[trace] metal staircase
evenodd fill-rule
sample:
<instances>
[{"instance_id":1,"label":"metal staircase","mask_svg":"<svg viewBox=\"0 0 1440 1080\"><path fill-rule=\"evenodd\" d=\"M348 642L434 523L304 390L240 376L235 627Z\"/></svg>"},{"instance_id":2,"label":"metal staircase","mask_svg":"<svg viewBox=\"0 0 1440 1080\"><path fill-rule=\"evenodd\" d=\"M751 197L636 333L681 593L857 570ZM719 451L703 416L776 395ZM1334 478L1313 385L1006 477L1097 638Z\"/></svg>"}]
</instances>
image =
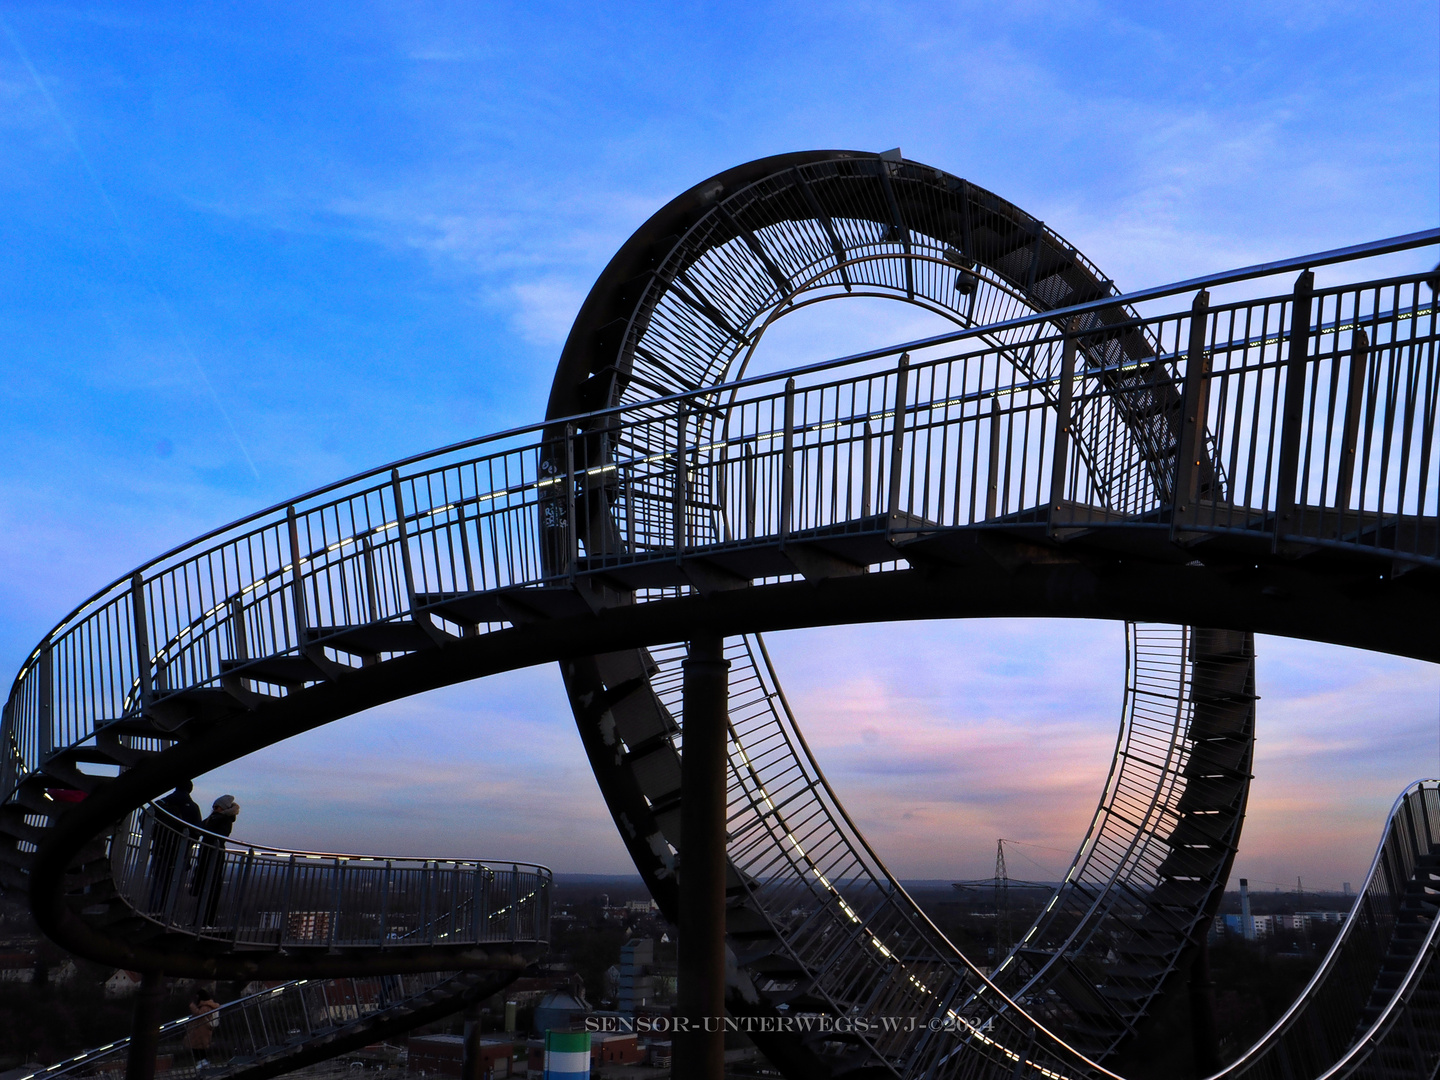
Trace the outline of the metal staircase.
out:
<instances>
[{"instance_id":1,"label":"metal staircase","mask_svg":"<svg viewBox=\"0 0 1440 1080\"><path fill-rule=\"evenodd\" d=\"M360 978L292 980L243 997L198 1020L186 1017L162 1026L157 1059L165 1076L194 1076L197 1057L184 1048L192 1026L216 1020L215 1050L204 1075L260 1080L360 1047L444 1016L502 989L542 950L549 931L551 873L543 867L291 851L243 844L198 830L152 804L128 816L72 875L69 896L88 924L126 942L182 941L192 954L215 956L232 971L243 970L247 955L280 953L323 970L359 958L376 971ZM34 1073L35 1078L106 1076L130 1052L127 1039ZM447 954L470 970L410 973L402 970L418 950ZM491 941L505 944L509 957L474 949ZM392 956L402 958L398 971L384 974Z\"/></svg>"},{"instance_id":2,"label":"metal staircase","mask_svg":"<svg viewBox=\"0 0 1440 1080\"><path fill-rule=\"evenodd\" d=\"M256 991L199 1017L186 1016L161 1025L155 1076L177 1080L200 1076L226 1080L265 1080L364 1047L451 1014L467 1001L482 999L499 990L512 977L508 973L476 971L362 977L331 980L295 980ZM18 1080L111 1080L123 1069L131 1040L125 1039L22 1076ZM203 1055L186 1045L192 1028L212 1024L210 1047ZM208 1064L197 1070L200 1059Z\"/></svg>"},{"instance_id":3,"label":"metal staircase","mask_svg":"<svg viewBox=\"0 0 1440 1080\"><path fill-rule=\"evenodd\" d=\"M1440 906L1440 782L1429 780L1414 782L1400 795L1387 820L1378 851L1346 922L1320 966L1297 1000L1259 1041L1211 1080L1280 1080L1360 1078L1367 1080L1429 1080L1440 1066L1440 921L1434 917Z\"/></svg>"},{"instance_id":4,"label":"metal staircase","mask_svg":"<svg viewBox=\"0 0 1440 1080\"><path fill-rule=\"evenodd\" d=\"M1255 716L1253 636L1234 631L1129 626L1126 707L1110 776L1096 816L1059 891L997 970L993 980L1096 1059L1110 1054L1145 1020L1158 996L1188 971L1190 958L1219 903L1237 845L1249 787Z\"/></svg>"},{"instance_id":5,"label":"metal staircase","mask_svg":"<svg viewBox=\"0 0 1440 1080\"><path fill-rule=\"evenodd\" d=\"M1061 238L1010 204L941 171L890 157L823 152L744 165L684 195L635 234L595 286L565 347L547 422L450 447L347 480L214 531L111 584L61 620L22 665L0 720L0 866L52 939L95 959L184 975L282 978L520 967L544 942L492 924L483 864L374 863L229 848L216 923L146 906L126 884L136 810L183 778L384 701L515 667L559 660L582 740L623 840L663 909L674 912L681 731L673 692L677 641L700 627L738 642L731 753L733 1005L764 1017L916 1015L928 1030L776 1031L761 1047L791 1075L1009 1076L1030 1064L1059 1076L1094 1074L1095 1063L952 949L906 898L825 785L751 633L771 628L879 620L1020 614L1229 623L1423 656L1440 656L1425 589L1440 564L1440 454L1432 453L1439 329L1422 274L1318 289L1305 274L1290 294L1139 315L1132 303L1356 256L1348 250L1124 297ZM1042 928L1013 963L1019 992L1105 941L1099 995L1068 987L1054 1018L1101 1052L1119 1041L1171 982L1233 849L1244 802L1252 692L1248 639L1195 630L1176 668L1170 757L1145 765L1129 754L1111 779L1142 776L1156 815L1124 831L1112 797L1077 865L1068 924ZM798 304L860 292L924 303L962 326L923 344L951 351L915 362L889 348L769 378L738 379L765 325ZM388 936L397 869L449 904L450 922L422 941ZM324 933L291 934L295 910L329 915ZM1371 255L1435 241L1437 230L1364 248ZM1130 856L1100 850L1122 835ZM299 909L284 890L311 889Z\"/></svg>"}]
</instances>

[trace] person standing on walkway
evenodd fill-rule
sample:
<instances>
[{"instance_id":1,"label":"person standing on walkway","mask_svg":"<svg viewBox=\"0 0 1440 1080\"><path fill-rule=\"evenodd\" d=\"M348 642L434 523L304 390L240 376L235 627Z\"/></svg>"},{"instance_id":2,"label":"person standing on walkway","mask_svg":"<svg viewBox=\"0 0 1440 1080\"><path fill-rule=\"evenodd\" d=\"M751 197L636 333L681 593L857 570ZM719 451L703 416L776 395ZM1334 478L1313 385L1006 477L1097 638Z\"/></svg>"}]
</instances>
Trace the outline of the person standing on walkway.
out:
<instances>
[{"instance_id":1,"label":"person standing on walkway","mask_svg":"<svg viewBox=\"0 0 1440 1080\"><path fill-rule=\"evenodd\" d=\"M224 873L225 855L224 838L230 835L241 807L232 795L226 794L214 801L211 814L200 824L206 835L201 840L191 891L198 899L197 926L214 926L219 906Z\"/></svg>"},{"instance_id":2,"label":"person standing on walkway","mask_svg":"<svg viewBox=\"0 0 1440 1080\"><path fill-rule=\"evenodd\" d=\"M182 885L189 866L194 836L186 826L197 828L201 825L202 815L199 807L191 796L193 785L190 780L184 780L168 795L155 804L167 813L156 815L152 826L149 912L154 915L167 915L172 883L177 877Z\"/></svg>"},{"instance_id":3,"label":"person standing on walkway","mask_svg":"<svg viewBox=\"0 0 1440 1080\"><path fill-rule=\"evenodd\" d=\"M193 1000L189 1003L189 1013L192 1018L185 1031L185 1046L192 1051L194 1067L197 1071L207 1068L209 1064L208 1057L215 1029L220 1019L212 1014L220 1007L205 988L197 986Z\"/></svg>"}]
</instances>

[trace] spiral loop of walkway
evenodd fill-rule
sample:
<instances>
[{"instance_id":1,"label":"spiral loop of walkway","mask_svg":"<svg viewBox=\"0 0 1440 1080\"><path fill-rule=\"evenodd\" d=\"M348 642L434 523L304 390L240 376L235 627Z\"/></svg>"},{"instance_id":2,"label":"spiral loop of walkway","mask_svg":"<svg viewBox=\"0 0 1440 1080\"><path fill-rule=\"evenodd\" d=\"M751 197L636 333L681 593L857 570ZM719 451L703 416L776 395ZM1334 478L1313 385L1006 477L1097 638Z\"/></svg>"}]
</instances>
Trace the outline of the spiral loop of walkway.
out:
<instances>
[{"instance_id":1,"label":"spiral loop of walkway","mask_svg":"<svg viewBox=\"0 0 1440 1080\"><path fill-rule=\"evenodd\" d=\"M747 489L768 456L744 439L747 415L732 393L719 410L690 416L642 399L743 376L767 328L799 307L861 294L908 301L965 326L994 327L1017 317L1111 296L1114 288L1073 247L1014 206L966 182L918 164L884 157L815 153L753 163L708 181L661 210L622 248L590 293L567 343L550 401L553 412L575 403L629 403L628 415L642 414L675 430L667 445L694 446L693 460L740 455ZM1011 989L1043 1003L1056 993L1073 1043L1101 1057L1128 1035L1190 947L1200 918L1212 910L1228 870L1244 806L1248 729L1242 724L1231 731L1240 747L1214 792L1176 779L1181 758L1165 758L1138 821L1111 813L1085 864L1104 884L1075 909L1082 887L1078 878L1050 920L1079 919L1069 930L1070 959L1055 945L1042 962L1038 939L1027 938L1028 977L1016 979L1022 965L1010 965ZM1113 367L1101 380L1132 393L1112 395L1105 408L1066 416L1064 437L1092 473L1089 492L1111 507L1162 496L1172 475L1179 395L1164 363L1147 365L1154 343L1124 326L1111 340L1086 342L1096 359ZM863 841L857 843L832 791L828 800L791 808L786 817L807 822L803 846L784 828L760 846L803 848L802 861L818 882L846 881L846 907L863 906L854 866L904 909L905 956L942 970L958 995L966 977L949 970L955 951L935 935ZM991 403L989 469L983 497L984 519L1000 520L1011 507L1012 478L1001 475L999 397L1022 377L1037 400L1059 407L1065 364L1075 364L1074 350L1036 348L1033 337L1043 322L985 333L982 339L1002 345L992 373L981 363L944 387ZM675 749L663 739L631 750L635 775L601 783L618 817L634 824L649 806L656 829L642 829L651 851L636 858L655 893L669 893L653 855L676 845L679 764ZM777 925L799 896L779 901L732 897L732 945L742 968L758 969L764 986L786 971L769 1003L797 996L794 985L813 986L816 963L805 963ZM731 798L763 822L777 797L789 803L788 786L808 773L794 737L772 740L770 728L782 726L773 712L748 740L732 729L732 772L742 781ZM575 526L558 539L566 547L579 532L587 553L633 551L646 545L657 522L644 512L644 498L663 505L664 491L646 493L643 489L587 490L583 505L552 508ZM1133 911L1128 930L1144 957L1134 958L1097 993L1091 980L1073 975L1075 944L1113 918L1116 900L1126 889L1158 899L1143 919ZM688 470L683 482L710 489L710 513L671 523L671 534L703 546L756 530L754 500L747 500L744 522L722 510L728 478L722 465L717 482L711 470ZM787 537L791 508L781 507L777 529L785 569L820 578L857 569L834 550ZM871 443L885 425L883 412L864 427L858 483L853 458L842 466L863 515L897 500L894 459L887 504L874 488ZM825 496L805 480L807 465L822 483L825 461L806 461L811 395L796 398L788 386L784 407L787 442L799 437L799 498ZM885 948L825 999L828 1013L852 1015L858 987L875 978L893 978L891 950ZM1161 846L1151 832L1162 825L1169 837L1180 820L1210 826L1204 836L1181 837L1176 855L1190 865L1141 865L1145 853ZM762 681L753 648L732 651L732 703L744 700L745 684ZM1175 733L1189 725L1186 660L1172 667ZM725 588L727 568L707 559L686 574L697 588ZM1121 305L1078 317L1068 327L1103 327L1134 314ZM856 1038L850 1058L893 1061L906 1055ZM782 447L780 484L795 498L795 445ZM1195 478L1199 492L1218 490L1219 472L1204 453ZM749 742L764 747L773 783L759 782ZM604 686L580 685L571 672L571 696L593 698ZM978 517L979 476L971 475L969 515ZM906 436L891 412L891 456ZM1142 767L1121 755L1117 783ZM1018 421L1028 431L1029 416L1008 416L1012 442ZM825 851L830 865L815 866L807 851ZM1142 397L1148 414L1137 415L1131 395ZM892 399L905 397L903 367ZM606 447L591 443L585 451L605 457ZM813 1072L821 1063L811 1059L795 1067ZM675 694L661 706L679 715ZM615 520L627 516L623 537L616 535ZM576 710L582 731L594 718ZM1170 739L1172 753L1184 748L1179 734ZM825 422L823 388L816 409ZM870 388L866 402L886 400ZM930 438L921 425L911 438Z\"/></svg>"},{"instance_id":2,"label":"spiral loop of walkway","mask_svg":"<svg viewBox=\"0 0 1440 1080\"><path fill-rule=\"evenodd\" d=\"M453 917L443 936L397 944L383 934L283 949L259 932L276 929L237 900L230 934L135 907L154 879L126 892L124 821L172 784L313 726L407 694L537 662L559 659L586 751L627 846L663 909L674 915L681 732L674 645L698 631L738 638L732 684L729 942L737 964L729 1001L741 1013L855 1018L843 1038L780 1034L762 1046L791 1075L1092 1075L1171 985L1227 877L1245 807L1254 713L1252 631L1269 631L1435 658L1440 640L1417 613L1438 568L1435 307L1422 275L1317 288L1307 272L1286 295L1177 308L1160 302L1208 283L1149 291L1143 315L1057 235L990 193L899 156L820 152L750 163L687 192L640 229L597 282L563 351L547 421L364 474L232 525L158 558L73 611L28 658L4 707L0 859L53 939L93 958L184 973L271 977L517 967L537 940L463 935L488 907L451 872ZM756 633L830 623L1003 614L1136 619L1228 628L1177 631L1164 687L1140 686L1136 655L1117 770L1058 901L990 981L931 927L855 829L807 751ZM959 329L909 350L889 349L771 377L742 377L765 327L800 305L859 293L894 297L951 316ZM367 915L393 893L376 869L337 866L329 886ZM283 859L238 856L225 880L279 881ZM1435 242L1435 231L1305 261L1315 266ZM1117 957L1097 988L1074 977L1100 941ZM928 1020L919 1032L882 1031L867 1021L889 1014ZM1167 728L1139 706L1166 693L1174 704ZM1273 266L1216 276L1214 283L1264 279ZM86 793L81 802L55 802L56 786ZM338 900L326 934L342 934Z\"/></svg>"}]
</instances>

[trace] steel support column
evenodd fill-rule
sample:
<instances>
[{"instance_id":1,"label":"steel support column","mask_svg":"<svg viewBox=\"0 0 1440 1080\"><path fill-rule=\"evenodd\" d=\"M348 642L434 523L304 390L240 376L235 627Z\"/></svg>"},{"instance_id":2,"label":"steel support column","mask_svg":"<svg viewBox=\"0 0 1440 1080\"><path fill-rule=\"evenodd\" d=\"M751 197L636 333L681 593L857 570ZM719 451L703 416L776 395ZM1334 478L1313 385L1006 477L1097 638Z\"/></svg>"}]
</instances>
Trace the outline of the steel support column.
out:
<instances>
[{"instance_id":1,"label":"steel support column","mask_svg":"<svg viewBox=\"0 0 1440 1080\"><path fill-rule=\"evenodd\" d=\"M1214 987L1209 960L1208 934L1208 930L1201 932L1190 974L1189 992L1191 1019L1191 1034L1193 1061L1199 1075L1208 1076L1219 1071L1221 1067L1218 1037Z\"/></svg>"},{"instance_id":2,"label":"steel support column","mask_svg":"<svg viewBox=\"0 0 1440 1080\"><path fill-rule=\"evenodd\" d=\"M481 1052L481 1005L477 999L468 1003L464 1011L463 1048L461 1080L484 1080Z\"/></svg>"},{"instance_id":3,"label":"steel support column","mask_svg":"<svg viewBox=\"0 0 1440 1080\"><path fill-rule=\"evenodd\" d=\"M141 986L135 998L131 1037L127 1059L126 1080L154 1080L163 1006L165 999L165 979L160 971L144 971Z\"/></svg>"},{"instance_id":4,"label":"steel support column","mask_svg":"<svg viewBox=\"0 0 1440 1080\"><path fill-rule=\"evenodd\" d=\"M690 640L688 659L684 660L681 831L679 898L678 991L680 1016L688 1018L692 1030L674 1039L674 1075L693 1080L722 1080L724 1043L726 820L728 697L728 662L723 655L723 637L707 637Z\"/></svg>"}]
</instances>

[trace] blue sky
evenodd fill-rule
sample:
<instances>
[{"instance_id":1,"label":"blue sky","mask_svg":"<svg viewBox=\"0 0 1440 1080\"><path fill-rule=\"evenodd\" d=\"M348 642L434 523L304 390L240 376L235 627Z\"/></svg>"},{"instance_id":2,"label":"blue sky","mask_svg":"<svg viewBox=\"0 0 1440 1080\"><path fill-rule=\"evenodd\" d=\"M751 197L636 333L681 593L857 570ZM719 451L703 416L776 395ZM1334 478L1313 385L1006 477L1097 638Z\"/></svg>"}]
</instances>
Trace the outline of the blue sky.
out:
<instances>
[{"instance_id":1,"label":"blue sky","mask_svg":"<svg viewBox=\"0 0 1440 1080\"><path fill-rule=\"evenodd\" d=\"M671 195L734 163L800 147L890 148L972 179L1044 218L1126 289L1431 226L1440 214L1440 28L1434 3L998 4L338 4L0 4L0 463L0 657L14 670L45 629L86 594L162 549L246 512L383 461L539 417L560 343L589 284L627 235ZM1033 857L1058 869L1098 794L1118 718L1124 642L1116 626L1013 622L840 629L778 635L773 649L823 765L897 870L918 877L984 874L998 834L1034 843ZM232 790L245 805L238 833L296 845L532 857L573 872L627 869L586 768L553 670L535 669L460 687L343 721L200 780L203 795ZM1394 792L1421 771L1439 769L1440 672L1410 662L1270 639L1262 640L1259 773L1238 871L1260 881L1332 884L1361 875ZM772 366L923 328L923 320L900 308L797 322L766 342ZM1022 754L1038 779L1016 782Z\"/></svg>"}]
</instances>

